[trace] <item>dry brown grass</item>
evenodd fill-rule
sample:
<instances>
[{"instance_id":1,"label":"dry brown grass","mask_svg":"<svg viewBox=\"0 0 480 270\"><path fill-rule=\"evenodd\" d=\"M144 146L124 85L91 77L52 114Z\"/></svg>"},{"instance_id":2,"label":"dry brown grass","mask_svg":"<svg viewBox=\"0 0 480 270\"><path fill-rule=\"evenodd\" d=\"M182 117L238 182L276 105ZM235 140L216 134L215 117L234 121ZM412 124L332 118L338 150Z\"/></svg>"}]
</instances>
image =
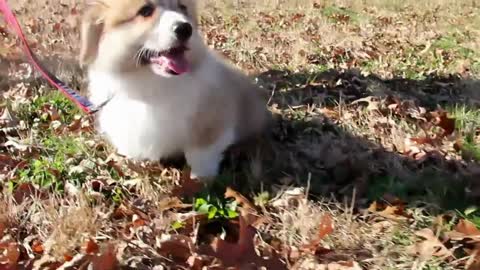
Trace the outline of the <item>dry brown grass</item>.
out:
<instances>
[{"instance_id":1,"label":"dry brown grass","mask_svg":"<svg viewBox=\"0 0 480 270\"><path fill-rule=\"evenodd\" d=\"M426 260L408 253L406 247L418 240L414 235L415 230L431 226L434 217L429 212L442 213L444 208L458 208L454 203L478 199L480 192L475 180L479 170L476 162L454 149L454 143L464 138L461 130L442 141L441 146L412 145L409 138L423 136L425 131L417 118L426 117L418 110L433 111L438 104L458 104L476 112L479 100L476 91L480 69L480 5L475 1L432 0L314 1L310 0L226 1L201 0L202 29L209 44L247 72L258 75L259 82L272 94L270 109L277 119L273 128L273 156L262 156L254 166L263 168L265 175L255 173L272 196L281 196L267 202L263 214L274 221L259 228L262 238L258 246L273 246L272 238L278 238L281 244L296 250L315 239L325 215L332 216L334 231L321 240L321 246L330 252L296 258L297 269L324 269L330 263L355 259L365 269L427 269L460 269L464 259L442 261L430 256ZM80 248L90 237L99 242L116 239L123 244L123 263L141 269L156 265L172 266L175 262L159 253L159 235L172 233L171 222L191 213L170 204L168 193L180 177L180 171L130 163L120 159L106 159L113 150L102 146L102 140L90 134L67 133L59 136L84 138L81 143L88 151L74 158L95 162L94 169L90 169L75 193L48 195L46 200L27 200L18 206L7 191L7 181L0 199L0 225L6 226L4 239L17 239L31 245L33 239L40 241L46 254L59 260L67 253L82 254ZM71 10L82 1L11 0L34 48L53 71L75 86L82 85L83 73L75 63L78 46L78 16ZM17 65L23 61L11 35L7 35L0 47L0 78L12 87L8 93L17 88L29 89L33 96L10 96L6 102L16 103L15 112L29 126L18 134L53 163L54 153L43 149L42 143L53 136L48 127L32 124L42 110L33 102L39 94L39 81L21 76L12 81L12 76L28 69ZM407 194L407 220L396 214L387 218L365 210L373 200L392 202L392 193ZM243 171L227 167L225 178L230 178L244 194L259 191L242 183L248 178ZM200 222L201 226L189 232L203 240L219 232ZM12 147L3 147L13 158L30 161L39 158ZM302 186L317 197L307 198L305 192L292 191L291 186ZM132 213L116 216L120 204ZM103 183L107 191L94 190L93 184ZM126 175L117 176L111 171L113 166ZM417 156L408 156L412 149L418 150ZM62 176L61 181L71 181L70 176ZM387 99L393 96L401 100L393 102ZM383 80L399 76L401 80ZM10 140L1 136L0 143Z\"/></svg>"},{"instance_id":2,"label":"dry brown grass","mask_svg":"<svg viewBox=\"0 0 480 270\"><path fill-rule=\"evenodd\" d=\"M440 37L446 34L454 34L460 31L470 31L475 34L477 22L475 11L478 7L474 2L464 1L456 4L452 1L375 1L321 1L290 1L268 1L261 3L246 1L229 1L225 2L207 1L203 2L206 27L216 29L211 34L218 32L218 26L212 18L221 16L225 22L225 28L229 29L229 40L225 45L209 40L216 48L222 50L230 57L234 57L233 61L244 67L263 70L273 67L295 70L299 67L304 70L314 69L316 65L311 65L311 58L320 57L332 57L336 48L343 48L347 57L374 63L373 70L381 76L388 77L403 71L398 69L408 54L415 54L430 46ZM352 23L333 23L320 8L331 6L343 7ZM478 50L478 35L474 35L464 40L460 40L458 45ZM462 62L453 62L444 67L447 72L457 71ZM419 70L424 73L443 72L442 67L427 67L427 70ZM330 69L336 66L332 63L324 61ZM326 12L338 12L337 8ZM426 51L427 57L435 57ZM409 43L409 47L402 46Z\"/></svg>"},{"instance_id":3,"label":"dry brown grass","mask_svg":"<svg viewBox=\"0 0 480 270\"><path fill-rule=\"evenodd\" d=\"M99 208L96 209L89 206L85 198L83 199L73 198L69 200L51 199L45 204L43 209L39 209L36 216L31 218L33 222L39 225L38 230L46 252L58 260L63 259L64 255L69 253L78 247L83 245L90 239L101 235L101 228L98 223L100 218L98 216L101 212ZM34 222L36 220L40 222Z\"/></svg>"}]
</instances>

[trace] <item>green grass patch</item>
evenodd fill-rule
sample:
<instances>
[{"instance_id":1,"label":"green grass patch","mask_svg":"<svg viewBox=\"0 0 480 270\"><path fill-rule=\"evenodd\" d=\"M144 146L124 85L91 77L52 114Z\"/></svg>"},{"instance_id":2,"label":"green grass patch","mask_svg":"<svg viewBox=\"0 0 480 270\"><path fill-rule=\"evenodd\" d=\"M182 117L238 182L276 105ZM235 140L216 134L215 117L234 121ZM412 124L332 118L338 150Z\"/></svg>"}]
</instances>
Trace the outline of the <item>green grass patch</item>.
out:
<instances>
[{"instance_id":1,"label":"green grass patch","mask_svg":"<svg viewBox=\"0 0 480 270\"><path fill-rule=\"evenodd\" d=\"M212 197L208 195L203 198L197 198L194 205L196 212L203 214L207 214L209 220L222 218L229 219L238 217L237 207L237 203L234 201L226 201L218 197Z\"/></svg>"},{"instance_id":2,"label":"green grass patch","mask_svg":"<svg viewBox=\"0 0 480 270\"><path fill-rule=\"evenodd\" d=\"M35 149L39 151L38 155L33 155L28 161L28 166L18 171L18 178L13 180L10 185L14 187L19 183L24 182L31 182L38 185L43 188L49 188L59 192L63 192L66 180L75 185L81 185L89 175L94 174L96 165L93 161L93 154L89 148L84 142L86 138L68 134L58 134L52 124L52 118L61 123L67 125L74 120L74 117L80 113L76 105L58 91L49 91L45 93L39 91L38 95L34 97L30 103L20 104L17 115L20 119L24 120L31 129L34 136L31 142Z\"/></svg>"},{"instance_id":3,"label":"green grass patch","mask_svg":"<svg viewBox=\"0 0 480 270\"><path fill-rule=\"evenodd\" d=\"M463 105L456 105L458 106L451 107L447 109L448 111L455 120L456 127L457 131L463 133L467 133L466 135L469 139L473 139L471 136L475 135L472 133L476 128L480 127L480 110L476 109L471 109Z\"/></svg>"},{"instance_id":4,"label":"green grass patch","mask_svg":"<svg viewBox=\"0 0 480 270\"><path fill-rule=\"evenodd\" d=\"M87 167L89 163L85 161L88 157L85 147L78 140L73 137L65 136L58 137L54 136L50 136L43 139L40 146L43 152L40 156L32 158L27 167L19 171L19 182L31 182L45 188L50 188L59 192L63 191L65 180L77 185L79 185L84 182L87 176L87 172L94 169L96 163L90 162L90 168ZM82 167L79 163L83 161Z\"/></svg>"},{"instance_id":5,"label":"green grass patch","mask_svg":"<svg viewBox=\"0 0 480 270\"><path fill-rule=\"evenodd\" d=\"M21 104L17 113L19 118L31 124L38 118L41 122L45 122L49 119L48 111L44 110L45 106L50 105L56 112L60 118L59 120L63 123L67 123L73 120L75 115L80 113L80 112L76 105L67 98L59 91L52 90L46 93L42 93L34 98L31 103Z\"/></svg>"},{"instance_id":6,"label":"green grass patch","mask_svg":"<svg viewBox=\"0 0 480 270\"><path fill-rule=\"evenodd\" d=\"M415 205L419 203L439 207L433 211L442 210L447 210L466 209L474 204L474 202L467 200L464 195L464 191L468 184L462 179L453 179L447 175L443 175L439 172L432 170L418 172L417 176L410 179L401 179L390 176L378 177L370 179L367 197L371 200L377 200L386 194L391 194L408 203Z\"/></svg>"},{"instance_id":7,"label":"green grass patch","mask_svg":"<svg viewBox=\"0 0 480 270\"><path fill-rule=\"evenodd\" d=\"M405 246L405 247L410 245L413 244L414 235L410 233L406 233L409 232L411 232L410 231L400 227L395 227L392 233L392 242L396 245Z\"/></svg>"},{"instance_id":8,"label":"green grass patch","mask_svg":"<svg viewBox=\"0 0 480 270\"><path fill-rule=\"evenodd\" d=\"M209 220L228 219L234 218L238 217L237 205L238 204L231 199L225 199L224 194L227 187L233 185L233 177L228 171L222 173L216 177L215 181L214 181L208 186L199 192L195 197L193 203L195 211L203 214L207 214Z\"/></svg>"},{"instance_id":9,"label":"green grass patch","mask_svg":"<svg viewBox=\"0 0 480 270\"><path fill-rule=\"evenodd\" d=\"M449 113L455 118L456 130L461 135L462 141L461 145L462 155L467 159L472 159L480 162L480 144L478 136L477 131L480 127L480 110L467 108L466 106L462 105L458 105L448 109Z\"/></svg>"},{"instance_id":10,"label":"green grass patch","mask_svg":"<svg viewBox=\"0 0 480 270\"><path fill-rule=\"evenodd\" d=\"M330 21L335 22L349 22L358 23L361 19L361 15L356 12L350 9L333 5L332 6L328 6L322 9L322 15L328 18Z\"/></svg>"},{"instance_id":11,"label":"green grass patch","mask_svg":"<svg viewBox=\"0 0 480 270\"><path fill-rule=\"evenodd\" d=\"M466 48L461 45L462 39L462 38L452 34L453 35L445 35L436 40L432 45L433 50L434 49L441 49L450 52L454 52L457 56L469 59L475 55L475 53L472 49Z\"/></svg>"}]
</instances>

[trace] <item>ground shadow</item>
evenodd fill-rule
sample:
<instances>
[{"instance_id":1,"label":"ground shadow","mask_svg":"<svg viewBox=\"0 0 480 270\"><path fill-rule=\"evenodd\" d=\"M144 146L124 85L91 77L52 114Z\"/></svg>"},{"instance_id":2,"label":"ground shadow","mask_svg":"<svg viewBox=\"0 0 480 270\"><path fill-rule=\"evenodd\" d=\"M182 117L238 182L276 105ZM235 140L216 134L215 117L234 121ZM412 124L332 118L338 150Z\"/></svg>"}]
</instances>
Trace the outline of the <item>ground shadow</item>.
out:
<instances>
[{"instance_id":1,"label":"ground shadow","mask_svg":"<svg viewBox=\"0 0 480 270\"><path fill-rule=\"evenodd\" d=\"M32 86L46 85L47 83L39 72L37 72L27 58L12 58L0 57L0 94L19 84L29 84ZM85 71L80 68L77 59L72 57L68 58L58 54L47 57L39 57L41 64L48 68L51 73L56 75L70 86L75 89L81 90L82 94L85 94L86 82L81 78L85 78ZM79 76L80 73L84 76Z\"/></svg>"},{"instance_id":2,"label":"ground shadow","mask_svg":"<svg viewBox=\"0 0 480 270\"><path fill-rule=\"evenodd\" d=\"M474 159L460 160L446 158L441 149L433 149L418 159L402 153L397 149L387 149L373 137L354 134L343 125L338 124L329 113L340 113L321 109L337 104L336 108L345 108L346 113L351 106L362 107L357 101L370 97L381 99L392 99L398 104L409 104L412 108L423 107L428 111L454 106L462 106L466 108L478 108L479 100L474 89L479 89L480 82L454 76L448 77L431 76L422 80L414 80L399 78L386 80L374 75L364 76L354 69L343 72L332 70L316 73L295 73L279 70L271 70L258 76L260 83L271 96L269 103L275 115L275 110L279 111L270 132L270 152L261 156L262 164L265 174L262 179L268 186L277 185L309 186L310 194L323 197L334 195L338 200L342 197L351 197L355 189L357 203L361 205L382 198L398 198L415 204L444 209L464 209L480 199L480 183L478 179L480 168ZM373 131L382 132L382 127L373 127ZM235 164L239 160L231 160L230 165Z\"/></svg>"},{"instance_id":3,"label":"ground shadow","mask_svg":"<svg viewBox=\"0 0 480 270\"><path fill-rule=\"evenodd\" d=\"M256 76L269 98L269 103L274 113L274 120L258 155L259 162L253 164L250 157L231 150L224 163L223 174L229 185L233 181L234 186L245 194L254 190L264 189L269 190L276 186L308 186L311 196L334 196L338 199L345 197L350 198L355 190L358 206L383 197L397 197L410 202L448 209L462 209L480 199L480 166L473 160L458 160L448 159L437 151L431 151L419 161L392 149L385 149L381 143L360 134L354 134L336 121L328 112L312 113L312 108L322 109L341 104L338 108L351 106L363 98L374 97L381 99L391 98L397 102L414 103L429 110L456 105L477 109L480 103L480 82L455 76L445 77L431 76L423 80L414 80L399 78L385 80L375 75L363 76L356 70L339 71L331 70L316 73L304 72L293 73L285 70L271 70ZM43 61L52 71L75 88L85 92L85 82L80 80L82 72L73 58L69 60L52 58ZM0 79L2 88L20 82L25 83L25 78L12 79L6 71L9 66L2 60ZM253 178L245 175L253 170L261 170L260 181L253 181L245 185L245 179ZM26 76L34 84L46 84L39 76ZM175 167L182 167L186 161L182 158L170 163Z\"/></svg>"}]
</instances>

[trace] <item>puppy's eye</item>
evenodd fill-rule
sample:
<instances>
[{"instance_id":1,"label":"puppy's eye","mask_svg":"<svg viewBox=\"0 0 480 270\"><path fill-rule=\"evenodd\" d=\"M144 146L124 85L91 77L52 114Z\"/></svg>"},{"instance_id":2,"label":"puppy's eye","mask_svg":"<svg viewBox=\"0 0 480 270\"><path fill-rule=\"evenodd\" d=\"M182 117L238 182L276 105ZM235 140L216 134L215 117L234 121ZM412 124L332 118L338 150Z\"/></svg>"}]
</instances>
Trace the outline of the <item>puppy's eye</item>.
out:
<instances>
[{"instance_id":1,"label":"puppy's eye","mask_svg":"<svg viewBox=\"0 0 480 270\"><path fill-rule=\"evenodd\" d=\"M146 4L138 10L137 15L140 16L147 18L147 17L151 17L155 11L155 6L152 4Z\"/></svg>"},{"instance_id":2,"label":"puppy's eye","mask_svg":"<svg viewBox=\"0 0 480 270\"><path fill-rule=\"evenodd\" d=\"M183 4L179 4L178 7L183 13L187 13L187 6Z\"/></svg>"}]
</instances>

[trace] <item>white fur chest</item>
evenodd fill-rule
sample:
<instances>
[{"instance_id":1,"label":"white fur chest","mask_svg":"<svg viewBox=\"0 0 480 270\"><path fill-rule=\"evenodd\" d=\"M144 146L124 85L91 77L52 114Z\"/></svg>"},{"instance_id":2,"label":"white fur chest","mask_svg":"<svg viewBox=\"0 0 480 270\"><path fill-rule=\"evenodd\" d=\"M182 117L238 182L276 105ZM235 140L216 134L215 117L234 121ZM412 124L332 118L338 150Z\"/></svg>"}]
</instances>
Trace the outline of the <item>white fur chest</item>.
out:
<instances>
[{"instance_id":1,"label":"white fur chest","mask_svg":"<svg viewBox=\"0 0 480 270\"><path fill-rule=\"evenodd\" d=\"M179 80L172 83L172 79L168 80L151 76L148 72L139 72L134 74L122 75L107 73L89 72L91 99L94 104L99 104L110 98L109 102L100 110L98 117L99 130L104 133L112 144L116 147L118 152L129 157L139 159L157 159L182 151L190 135L189 122L197 108L196 101L201 93L195 90L203 88L193 85L193 79L186 76Z\"/></svg>"}]
</instances>

